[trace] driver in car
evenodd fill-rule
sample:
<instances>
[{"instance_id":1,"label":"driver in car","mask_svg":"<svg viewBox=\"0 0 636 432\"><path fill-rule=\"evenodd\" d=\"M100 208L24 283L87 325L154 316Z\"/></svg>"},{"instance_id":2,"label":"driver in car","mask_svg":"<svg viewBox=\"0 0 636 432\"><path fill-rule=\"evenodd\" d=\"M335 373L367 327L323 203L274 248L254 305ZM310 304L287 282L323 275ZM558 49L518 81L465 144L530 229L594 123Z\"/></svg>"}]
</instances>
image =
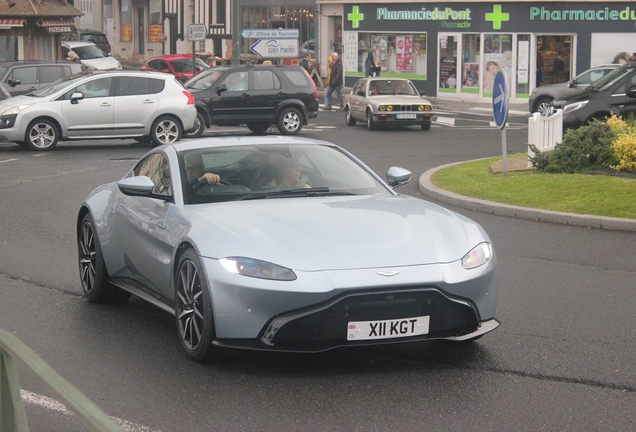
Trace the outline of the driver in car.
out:
<instances>
[{"instance_id":1,"label":"driver in car","mask_svg":"<svg viewBox=\"0 0 636 432\"><path fill-rule=\"evenodd\" d=\"M209 185L215 185L220 183L220 176L213 173L205 173L202 156L198 153L187 153L184 159L187 179L191 186L193 186L200 181L205 179Z\"/></svg>"}]
</instances>

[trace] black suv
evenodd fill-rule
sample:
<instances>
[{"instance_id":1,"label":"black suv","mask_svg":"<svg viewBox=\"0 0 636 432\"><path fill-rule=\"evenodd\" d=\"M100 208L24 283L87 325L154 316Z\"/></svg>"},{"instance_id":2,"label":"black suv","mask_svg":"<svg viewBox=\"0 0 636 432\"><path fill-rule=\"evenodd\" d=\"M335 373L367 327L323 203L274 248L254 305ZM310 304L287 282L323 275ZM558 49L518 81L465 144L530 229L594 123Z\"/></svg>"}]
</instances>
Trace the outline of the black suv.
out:
<instances>
[{"instance_id":1,"label":"black suv","mask_svg":"<svg viewBox=\"0 0 636 432\"><path fill-rule=\"evenodd\" d=\"M200 137L205 128L213 125L222 126L234 126L245 124L254 133L264 133L272 124L276 124L280 133L286 135L297 134L303 126L308 124L308 120L317 117L319 106L317 90L315 84L304 69L299 66L273 65L244 65L231 67L215 67L200 73L183 85L195 96L198 118L196 131L185 136L190 137Z\"/></svg>"},{"instance_id":2,"label":"black suv","mask_svg":"<svg viewBox=\"0 0 636 432\"><path fill-rule=\"evenodd\" d=\"M2 83L11 96L15 96L25 94L39 89L56 80L82 71L82 65L76 63L65 61L39 61L34 61L0 62L0 83Z\"/></svg>"},{"instance_id":3,"label":"black suv","mask_svg":"<svg viewBox=\"0 0 636 432\"><path fill-rule=\"evenodd\" d=\"M636 62L630 62L607 74L584 89L561 97L551 103L552 107L563 110L563 125L564 129L578 128L593 119L603 120L612 113L625 118L632 113L636 114Z\"/></svg>"}]
</instances>

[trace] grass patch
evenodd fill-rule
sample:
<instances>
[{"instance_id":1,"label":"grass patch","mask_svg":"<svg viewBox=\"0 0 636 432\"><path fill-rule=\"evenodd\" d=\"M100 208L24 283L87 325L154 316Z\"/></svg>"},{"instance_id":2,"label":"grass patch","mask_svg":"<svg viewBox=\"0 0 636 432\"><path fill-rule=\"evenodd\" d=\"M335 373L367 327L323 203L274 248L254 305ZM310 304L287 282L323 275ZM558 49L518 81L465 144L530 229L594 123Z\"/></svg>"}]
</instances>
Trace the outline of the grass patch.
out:
<instances>
[{"instance_id":1,"label":"grass patch","mask_svg":"<svg viewBox=\"0 0 636 432\"><path fill-rule=\"evenodd\" d=\"M438 187L465 196L512 205L555 211L604 216L636 219L636 179L616 176L580 174L544 174L533 171L508 171L506 176L491 173L490 164L502 158L491 158L456 165L437 171L431 178L432 183Z\"/></svg>"}]
</instances>

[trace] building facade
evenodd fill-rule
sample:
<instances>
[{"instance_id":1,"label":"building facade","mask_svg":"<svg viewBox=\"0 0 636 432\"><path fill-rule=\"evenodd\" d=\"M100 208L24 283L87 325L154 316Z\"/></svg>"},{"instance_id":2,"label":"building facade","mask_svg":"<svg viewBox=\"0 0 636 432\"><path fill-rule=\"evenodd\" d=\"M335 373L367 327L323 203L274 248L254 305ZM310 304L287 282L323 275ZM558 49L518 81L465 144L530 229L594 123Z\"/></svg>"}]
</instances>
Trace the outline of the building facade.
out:
<instances>
[{"instance_id":1,"label":"building facade","mask_svg":"<svg viewBox=\"0 0 636 432\"><path fill-rule=\"evenodd\" d=\"M334 2L318 0L322 32L321 45L331 47L335 40L342 40L341 50L346 76L346 86L351 86L364 72L364 62L370 50L381 63L383 76L396 76L411 78L427 95L458 99L491 98L494 75L499 69L505 70L509 83L509 91L513 102L524 102L536 86L564 82L575 74L595 65L612 62L616 54L623 51L636 52L636 4L629 2L590 1L586 2L383 2ZM325 60L329 52L323 51L320 58ZM340 36L335 29L343 28Z\"/></svg>"},{"instance_id":2,"label":"building facade","mask_svg":"<svg viewBox=\"0 0 636 432\"><path fill-rule=\"evenodd\" d=\"M0 5L0 61L35 60L56 60L61 58L61 34L75 32L74 18L82 13L64 0L42 0L38 2L1 0Z\"/></svg>"}]
</instances>

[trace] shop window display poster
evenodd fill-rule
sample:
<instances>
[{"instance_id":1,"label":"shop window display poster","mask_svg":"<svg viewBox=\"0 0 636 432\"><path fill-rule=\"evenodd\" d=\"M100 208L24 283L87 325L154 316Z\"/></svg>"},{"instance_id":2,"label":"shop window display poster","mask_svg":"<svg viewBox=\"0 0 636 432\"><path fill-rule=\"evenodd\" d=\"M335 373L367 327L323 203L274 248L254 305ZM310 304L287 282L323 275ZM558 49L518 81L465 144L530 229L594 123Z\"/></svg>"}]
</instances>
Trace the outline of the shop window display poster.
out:
<instances>
[{"instance_id":1,"label":"shop window display poster","mask_svg":"<svg viewBox=\"0 0 636 432\"><path fill-rule=\"evenodd\" d=\"M412 71L412 55L413 41L411 36L396 36L396 71Z\"/></svg>"},{"instance_id":2,"label":"shop window display poster","mask_svg":"<svg viewBox=\"0 0 636 432\"><path fill-rule=\"evenodd\" d=\"M358 32L346 32L345 35L344 58L342 59L344 64L344 72L357 72L358 67L357 63L358 57Z\"/></svg>"}]
</instances>

